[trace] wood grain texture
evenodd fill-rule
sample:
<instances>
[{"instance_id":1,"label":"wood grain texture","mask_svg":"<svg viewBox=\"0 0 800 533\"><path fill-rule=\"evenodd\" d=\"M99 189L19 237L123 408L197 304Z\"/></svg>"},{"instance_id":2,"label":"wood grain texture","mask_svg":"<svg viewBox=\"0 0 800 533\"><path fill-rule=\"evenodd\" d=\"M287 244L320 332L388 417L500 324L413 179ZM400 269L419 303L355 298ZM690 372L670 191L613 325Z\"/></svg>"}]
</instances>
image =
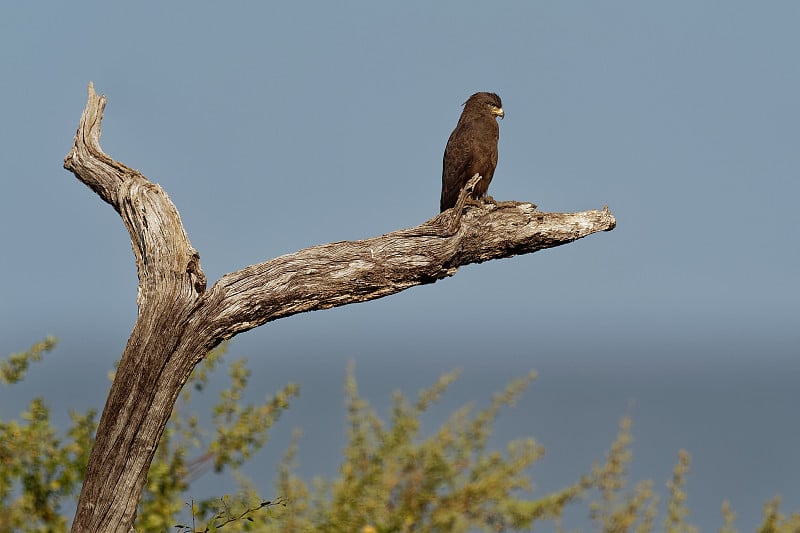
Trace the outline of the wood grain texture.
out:
<instances>
[{"instance_id":1,"label":"wood grain texture","mask_svg":"<svg viewBox=\"0 0 800 533\"><path fill-rule=\"evenodd\" d=\"M153 455L178 395L195 365L221 341L270 321L298 313L371 300L454 275L460 266L528 253L565 244L599 231L612 230L617 222L608 209L569 213L540 213L532 203L510 202L463 208L470 191L481 178L475 175L460 195L457 207L443 212L420 225L364 240L334 242L308 248L226 274L208 289L200 264L200 257L189 241L177 210L164 190L137 171L113 160L102 151L99 143L106 98L97 95L90 83L88 101L64 166L115 209L129 230L138 270L138 317L124 351L100 421L72 527L73 532L131 532L136 509Z\"/></svg>"}]
</instances>

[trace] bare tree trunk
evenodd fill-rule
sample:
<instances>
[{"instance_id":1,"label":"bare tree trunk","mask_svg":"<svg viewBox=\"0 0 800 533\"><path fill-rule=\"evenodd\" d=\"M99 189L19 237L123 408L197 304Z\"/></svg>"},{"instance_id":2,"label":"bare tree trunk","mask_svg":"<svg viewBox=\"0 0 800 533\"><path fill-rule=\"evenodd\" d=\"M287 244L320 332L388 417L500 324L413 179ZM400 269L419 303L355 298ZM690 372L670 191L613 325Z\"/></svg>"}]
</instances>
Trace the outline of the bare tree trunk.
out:
<instances>
[{"instance_id":1,"label":"bare tree trunk","mask_svg":"<svg viewBox=\"0 0 800 533\"><path fill-rule=\"evenodd\" d=\"M469 189L481 178L476 176L462 192L459 205L418 226L359 241L344 241L315 246L226 274L207 290L197 251L191 246L178 213L165 191L137 172L103 154L99 141L106 98L97 95L90 83L88 101L64 166L119 213L131 236L139 274L138 318L124 351L99 424L72 527L73 532L131 532L137 507L153 455L178 395L195 365L223 340L273 320L301 312L322 309L378 298L454 275L460 266L526 253L565 244L596 232L614 229L616 221L608 209L575 213L542 213L529 203L509 202L461 211Z\"/></svg>"}]
</instances>

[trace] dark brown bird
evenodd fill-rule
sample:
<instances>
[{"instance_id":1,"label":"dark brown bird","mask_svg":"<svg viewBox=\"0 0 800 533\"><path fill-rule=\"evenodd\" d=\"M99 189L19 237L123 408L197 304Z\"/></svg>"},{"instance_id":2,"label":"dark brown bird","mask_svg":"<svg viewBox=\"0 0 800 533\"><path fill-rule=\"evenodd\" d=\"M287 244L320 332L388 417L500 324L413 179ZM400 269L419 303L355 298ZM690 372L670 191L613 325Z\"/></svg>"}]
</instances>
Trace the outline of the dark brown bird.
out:
<instances>
[{"instance_id":1,"label":"dark brown bird","mask_svg":"<svg viewBox=\"0 0 800 533\"><path fill-rule=\"evenodd\" d=\"M442 187L440 203L440 212L453 207L456 204L460 191L474 174L479 174L483 177L476 185L471 197L475 201L485 197L497 164L498 152L499 128L496 117L505 117L500 97L496 93L480 92L474 94L465 102L463 111L455 128L448 139L443 159Z\"/></svg>"}]
</instances>

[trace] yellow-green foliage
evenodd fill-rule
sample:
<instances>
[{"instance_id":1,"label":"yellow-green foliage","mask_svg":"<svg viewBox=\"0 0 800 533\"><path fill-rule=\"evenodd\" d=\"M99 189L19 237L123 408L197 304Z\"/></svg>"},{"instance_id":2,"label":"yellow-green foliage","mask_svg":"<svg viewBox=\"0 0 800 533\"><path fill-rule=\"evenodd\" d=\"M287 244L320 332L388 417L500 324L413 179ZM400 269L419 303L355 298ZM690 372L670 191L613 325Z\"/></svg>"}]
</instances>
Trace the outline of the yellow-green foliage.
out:
<instances>
[{"instance_id":1,"label":"yellow-green foliage","mask_svg":"<svg viewBox=\"0 0 800 533\"><path fill-rule=\"evenodd\" d=\"M795 533L800 532L800 512L796 512L787 517L780 512L780 505L781 501L779 496L776 496L772 499L764 504L763 520L762 525L758 528L759 533Z\"/></svg>"},{"instance_id":2,"label":"yellow-green foliage","mask_svg":"<svg viewBox=\"0 0 800 533\"><path fill-rule=\"evenodd\" d=\"M626 493L627 479L627 467L633 457L630 448L632 440L631 431L632 421L628 416L621 420L619 432L608 453L604 465L594 465L592 476L594 487L599 495L590 505L590 515L599 530L610 533L633 531L644 533L652 531L658 500L651 481L641 481L631 493Z\"/></svg>"},{"instance_id":3,"label":"yellow-green foliage","mask_svg":"<svg viewBox=\"0 0 800 533\"><path fill-rule=\"evenodd\" d=\"M338 479L317 482L312 505L294 506L298 499L308 500L312 490L287 471L283 471L277 492L287 495L288 505L275 511L264 531L415 531L465 531L477 527L488 531L529 528L536 519L559 517L566 504L578 497L583 486L579 482L557 493L534 499L526 497L532 490L528 467L542 455L543 449L532 439L521 439L510 443L504 452L486 449L495 418L502 407L511 405L533 379L533 374L514 381L483 410L475 411L468 406L457 411L434 433L426 438L419 434L420 418L440 397L456 377L455 373L444 375L430 388L421 392L413 404L400 393L395 393L391 418L388 424L379 418L358 391L352 366L346 381L349 439Z\"/></svg>"},{"instance_id":4,"label":"yellow-green foliage","mask_svg":"<svg viewBox=\"0 0 800 533\"><path fill-rule=\"evenodd\" d=\"M359 394L353 367L348 368L346 383L348 439L338 477L307 482L295 474L299 432L282 459L273 495L261 496L241 469L267 441L267 432L300 389L292 383L258 405L241 403L250 376L243 360L228 364L229 383L213 409L211 431L203 431L197 415L185 413L194 393L203 393L227 350L224 345L213 352L194 371L162 437L139 506L136 530L192 532L221 531L301 532L316 531L373 533L396 532L435 532L531 530L538 521L551 520L561 532L561 518L566 507L586 505L597 531L612 533L697 533L691 524L686 483L690 465L689 453L681 450L671 479L667 481L663 520L658 518L659 500L651 480L629 484L627 469L631 461L632 423L629 417L622 418L620 429L603 462L569 486L550 494L534 495L530 466L543 456L544 449L531 438L517 439L498 451L487 446L499 410L514 403L534 378L533 374L514 380L482 410L468 405L456 410L436 431L421 433L420 418L438 401L458 374L447 373L412 401L396 392L389 420L382 420ZM0 531L43 532L66 531L68 523L63 507L76 499L95 429L95 411L72 415L72 422L64 437L59 437L51 423L45 401L37 397L18 421L0 422ZM238 494L196 501L191 498L191 482L210 469L230 472L239 486ZM30 363L38 360L56 344L50 337L27 351L0 361L0 382L10 384L21 382ZM800 514L782 515L778 496L765 504L761 533L800 532ZM735 513L728 502L722 502L720 533L735 533Z\"/></svg>"},{"instance_id":5,"label":"yellow-green foliage","mask_svg":"<svg viewBox=\"0 0 800 533\"><path fill-rule=\"evenodd\" d=\"M11 354L5 359L0 361L0 384L14 384L21 380L24 376L31 362L37 362L41 361L45 353L51 351L55 346L57 341L53 336L48 336L42 341L34 345L25 352Z\"/></svg>"},{"instance_id":6,"label":"yellow-green foliage","mask_svg":"<svg viewBox=\"0 0 800 533\"><path fill-rule=\"evenodd\" d=\"M21 420L0 421L0 532L22 531L39 532L61 531L66 529L68 519L61 514L63 504L73 498L78 492L94 434L96 413L93 409L82 415L71 411L71 424L65 437L59 437L50 421L50 412L42 398L35 398L21 415ZM23 379L29 363L41 360L43 354L55 347L55 339L50 338L33 346L29 351L13 355L0 363L0 375L3 383L17 383Z\"/></svg>"},{"instance_id":7,"label":"yellow-green foliage","mask_svg":"<svg viewBox=\"0 0 800 533\"><path fill-rule=\"evenodd\" d=\"M243 360L234 361L228 368L230 386L220 393L218 402L213 409L213 431L207 432L202 429L197 415L188 415L183 412L191 401L193 393L205 391L211 373L218 367L228 347L224 344L208 355L192 374L164 432L148 474L148 480L139 505L136 528L143 531L163 531L174 527L177 518L186 508L186 495L192 481L212 467L217 472L228 470L237 473L240 466L266 443L268 430L289 405L289 399L299 394L299 386L292 384L285 386L280 392L258 405L240 403L250 375ZM231 512L231 497L190 501L188 515L195 517L195 523L209 521L221 511ZM234 530L233 526L228 526L227 531ZM257 501L252 507L259 508Z\"/></svg>"}]
</instances>

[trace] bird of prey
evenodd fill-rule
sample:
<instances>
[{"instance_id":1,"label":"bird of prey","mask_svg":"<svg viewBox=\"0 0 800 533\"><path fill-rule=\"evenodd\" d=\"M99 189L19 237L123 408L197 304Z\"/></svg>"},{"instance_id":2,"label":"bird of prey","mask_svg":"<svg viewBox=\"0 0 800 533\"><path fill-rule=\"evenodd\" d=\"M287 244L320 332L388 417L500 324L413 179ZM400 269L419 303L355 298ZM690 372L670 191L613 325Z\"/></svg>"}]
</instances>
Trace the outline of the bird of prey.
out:
<instances>
[{"instance_id":1,"label":"bird of prey","mask_svg":"<svg viewBox=\"0 0 800 533\"><path fill-rule=\"evenodd\" d=\"M498 158L499 127L495 117L504 117L501 99L496 93L479 92L472 95L464 104L464 108L455 128L448 139L443 158L442 188L440 202L440 212L455 206L460 192L470 178L476 173L482 176L471 195L471 203L476 203L485 196L488 201L493 201L491 197L486 195L495 170Z\"/></svg>"}]
</instances>

